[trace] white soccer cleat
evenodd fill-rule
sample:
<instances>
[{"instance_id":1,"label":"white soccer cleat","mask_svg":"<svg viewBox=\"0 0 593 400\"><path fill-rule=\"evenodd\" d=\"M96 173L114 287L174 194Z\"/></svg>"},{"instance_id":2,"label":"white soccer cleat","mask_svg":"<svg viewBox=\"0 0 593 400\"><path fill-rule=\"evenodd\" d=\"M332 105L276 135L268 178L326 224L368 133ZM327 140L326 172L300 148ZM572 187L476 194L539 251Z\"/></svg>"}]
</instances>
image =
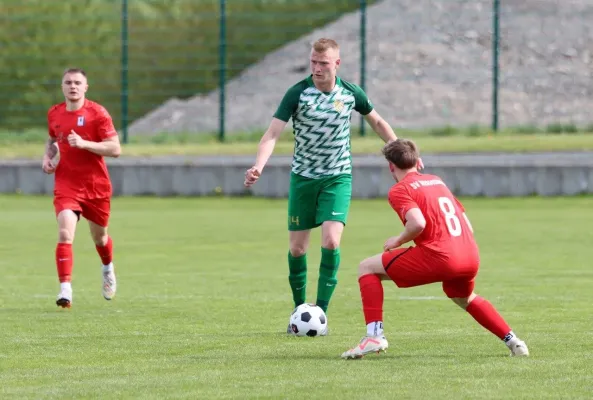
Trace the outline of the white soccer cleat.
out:
<instances>
[{"instance_id":1,"label":"white soccer cleat","mask_svg":"<svg viewBox=\"0 0 593 400\"><path fill-rule=\"evenodd\" d=\"M103 266L102 275L103 273L103 280L102 291L103 297L107 300L111 300L115 295L117 286L113 263L108 266Z\"/></svg>"},{"instance_id":2,"label":"white soccer cleat","mask_svg":"<svg viewBox=\"0 0 593 400\"><path fill-rule=\"evenodd\" d=\"M72 304L72 290L65 289L61 289L61 290L57 297L56 304L58 306L64 308L70 308Z\"/></svg>"},{"instance_id":3,"label":"white soccer cleat","mask_svg":"<svg viewBox=\"0 0 593 400\"><path fill-rule=\"evenodd\" d=\"M358 359L363 357L364 355L372 353L380 353L381 351L386 352L388 346L388 342L385 336L367 336L363 337L358 345L343 353L341 357L345 359Z\"/></svg>"},{"instance_id":4,"label":"white soccer cleat","mask_svg":"<svg viewBox=\"0 0 593 400\"><path fill-rule=\"evenodd\" d=\"M524 341L518 340L517 340L508 345L508 347L511 351L510 356L521 356L525 357L529 356L529 351Z\"/></svg>"}]
</instances>

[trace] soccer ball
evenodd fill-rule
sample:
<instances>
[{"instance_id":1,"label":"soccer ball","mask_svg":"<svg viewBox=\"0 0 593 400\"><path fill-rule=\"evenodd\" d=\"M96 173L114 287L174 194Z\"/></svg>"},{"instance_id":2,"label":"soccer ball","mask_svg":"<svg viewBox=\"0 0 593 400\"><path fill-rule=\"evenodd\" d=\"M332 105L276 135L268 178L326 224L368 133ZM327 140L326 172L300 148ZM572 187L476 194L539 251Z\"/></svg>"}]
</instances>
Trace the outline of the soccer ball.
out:
<instances>
[{"instance_id":1,"label":"soccer ball","mask_svg":"<svg viewBox=\"0 0 593 400\"><path fill-rule=\"evenodd\" d=\"M319 335L327 328L327 318L323 310L319 306L312 304L306 303L298 306L292 313L290 319L290 324L293 334L297 336L305 336L314 337Z\"/></svg>"}]
</instances>

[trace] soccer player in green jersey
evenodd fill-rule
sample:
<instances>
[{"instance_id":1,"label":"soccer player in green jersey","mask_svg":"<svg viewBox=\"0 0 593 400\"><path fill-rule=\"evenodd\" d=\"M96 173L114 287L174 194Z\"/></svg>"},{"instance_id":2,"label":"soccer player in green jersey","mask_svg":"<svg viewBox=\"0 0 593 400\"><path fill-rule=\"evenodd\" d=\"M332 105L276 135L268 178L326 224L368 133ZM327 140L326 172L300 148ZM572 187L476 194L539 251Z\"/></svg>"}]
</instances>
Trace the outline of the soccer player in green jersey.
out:
<instances>
[{"instance_id":1,"label":"soccer player in green jersey","mask_svg":"<svg viewBox=\"0 0 593 400\"><path fill-rule=\"evenodd\" d=\"M307 277L307 254L311 229L321 226L322 242L316 304L326 312L337 283L337 274L340 262L340 241L349 211L352 188L352 163L350 139L351 114L354 110L363 115L374 131L387 143L397 138L391 127L374 109L366 94L360 87L336 76L341 62L338 43L330 39L320 39L313 44L310 55L311 75L288 89L275 113L267 130L260 141L255 163L245 174L245 186L249 187L257 181L273 152L276 142L291 117L292 117L295 142L294 152L291 169L288 208L289 249L288 255L289 279L295 307L305 302Z\"/></svg>"}]
</instances>

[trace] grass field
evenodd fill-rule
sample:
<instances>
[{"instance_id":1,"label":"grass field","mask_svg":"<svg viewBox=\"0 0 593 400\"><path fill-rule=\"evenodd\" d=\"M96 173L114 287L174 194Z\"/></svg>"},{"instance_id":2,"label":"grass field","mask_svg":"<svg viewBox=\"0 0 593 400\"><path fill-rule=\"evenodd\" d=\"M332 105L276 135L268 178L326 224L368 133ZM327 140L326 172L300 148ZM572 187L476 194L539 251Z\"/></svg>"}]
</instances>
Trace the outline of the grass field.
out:
<instances>
[{"instance_id":1,"label":"grass field","mask_svg":"<svg viewBox=\"0 0 593 400\"><path fill-rule=\"evenodd\" d=\"M475 136L454 135L450 136L435 136L410 132L401 132L399 136L415 140L420 146L420 150L424 153L459 153L482 152L510 152L515 153L553 151L593 151L593 135L584 133L570 134L499 135ZM140 141L133 141L123 146L123 156L202 155L240 155L251 154L255 156L259 139L261 134L251 135L247 138L230 138L228 142L222 143L215 140L203 140L185 142L179 139L160 142ZM0 135L0 158L6 159L23 158L40 158L44 150L43 140L28 141L4 139ZM354 154L362 154L379 153L383 142L372 132L364 137L356 136L352 137L352 150ZM277 144L273 154L279 155L292 154L294 145L291 133L287 132Z\"/></svg>"},{"instance_id":2,"label":"grass field","mask_svg":"<svg viewBox=\"0 0 593 400\"><path fill-rule=\"evenodd\" d=\"M593 300L593 249L593 197L464 200L482 250L482 269L477 281L477 292L490 300L531 348L530 359L509 358L506 347L445 298L438 284L400 291L386 281L385 324L390 346L387 354L354 361L341 361L340 354L358 341L365 332L356 277L357 261L380 250L385 239L401 229L385 200L354 201L342 245L342 261L338 286L328 313L330 336L321 338L288 338L284 332L292 306L287 279L285 217L285 200L204 198L196 199L115 198L111 231L114 239L119 291L111 303L102 299L99 263L85 224L81 224L75 244L74 301L72 310L57 309L54 302L58 289L54 263L56 230L50 197L0 196L0 215L4 229L0 230L0 267L3 273L0 297L2 334L0 340L1 399L124 398L162 399L291 398L338 399L586 399L593 393L591 304ZM319 256L319 232L314 233L311 247L308 300L314 302Z\"/></svg>"}]
</instances>

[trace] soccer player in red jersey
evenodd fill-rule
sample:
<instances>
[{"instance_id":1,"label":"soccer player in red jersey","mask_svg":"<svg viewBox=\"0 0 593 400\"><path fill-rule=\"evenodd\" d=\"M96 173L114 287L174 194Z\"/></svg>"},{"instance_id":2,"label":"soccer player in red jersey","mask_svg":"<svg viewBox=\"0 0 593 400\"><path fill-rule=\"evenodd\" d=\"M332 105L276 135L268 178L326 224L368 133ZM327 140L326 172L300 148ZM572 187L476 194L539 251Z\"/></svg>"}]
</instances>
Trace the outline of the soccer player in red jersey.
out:
<instances>
[{"instance_id":1,"label":"soccer player in red jersey","mask_svg":"<svg viewBox=\"0 0 593 400\"><path fill-rule=\"evenodd\" d=\"M58 242L55 253L58 275L61 287L56 304L64 308L72 307L72 290L71 281L73 265L73 256L72 245L78 220L81 215L88 220L91 235L102 262L103 285L102 292L105 299L111 300L116 292L116 281L112 256L113 242L107 231L110 214L110 201L112 193L111 181L103 157L118 157L121 152L120 142L111 117L104 107L85 98L88 87L86 75L82 69L72 68L65 71L62 78L62 89L65 101L50 108L48 112L48 124L49 136L42 165L43 171L48 174L55 173L54 198L53 202L58 224ZM53 161L59 149L60 158L57 164Z\"/></svg>"},{"instance_id":2,"label":"soccer player in red jersey","mask_svg":"<svg viewBox=\"0 0 593 400\"><path fill-rule=\"evenodd\" d=\"M438 176L418 173L417 168L419 153L415 144L410 140L399 139L383 147L383 154L388 161L391 173L397 183L390 189L388 197L391 206L397 214L405 227L400 235L388 239L384 245L384 252L366 259L359 264L359 283L365 320L367 325L367 334L358 345L342 354L343 359L360 358L367 354L387 350L388 343L383 333L383 293L382 280L392 280L400 289L440 282L446 295L456 304L468 312L477 322L504 342L513 356L525 356L529 354L526 344L518 338L492 304L474 292L474 283L480 264L479 250L473 235L473 230L464 208ZM410 240L416 244L411 247L399 248Z\"/></svg>"}]
</instances>

